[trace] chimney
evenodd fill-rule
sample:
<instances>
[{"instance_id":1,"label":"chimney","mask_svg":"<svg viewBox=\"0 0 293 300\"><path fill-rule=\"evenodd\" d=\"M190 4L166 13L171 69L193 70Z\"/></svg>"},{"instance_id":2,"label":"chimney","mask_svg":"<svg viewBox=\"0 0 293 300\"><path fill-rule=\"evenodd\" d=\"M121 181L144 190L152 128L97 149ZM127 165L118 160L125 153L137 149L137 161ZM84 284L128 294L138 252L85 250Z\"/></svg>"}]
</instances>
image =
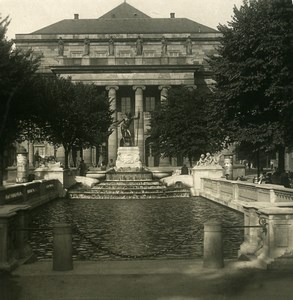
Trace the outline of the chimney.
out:
<instances>
[{"instance_id":1,"label":"chimney","mask_svg":"<svg viewBox=\"0 0 293 300\"><path fill-rule=\"evenodd\" d=\"M79 19L79 14L74 14L74 19Z\"/></svg>"},{"instance_id":2,"label":"chimney","mask_svg":"<svg viewBox=\"0 0 293 300\"><path fill-rule=\"evenodd\" d=\"M170 18L175 18L175 13L170 13Z\"/></svg>"}]
</instances>

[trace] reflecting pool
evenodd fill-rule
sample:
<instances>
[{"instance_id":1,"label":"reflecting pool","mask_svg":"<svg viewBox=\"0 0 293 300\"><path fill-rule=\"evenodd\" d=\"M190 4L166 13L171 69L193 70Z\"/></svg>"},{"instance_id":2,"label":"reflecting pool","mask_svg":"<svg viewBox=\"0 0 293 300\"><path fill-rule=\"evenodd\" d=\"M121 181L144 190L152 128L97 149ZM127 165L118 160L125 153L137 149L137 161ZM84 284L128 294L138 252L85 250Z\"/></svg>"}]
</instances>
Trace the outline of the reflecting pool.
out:
<instances>
[{"instance_id":1,"label":"reflecting pool","mask_svg":"<svg viewBox=\"0 0 293 300\"><path fill-rule=\"evenodd\" d=\"M203 223L215 217L220 220L224 226L236 226L243 225L243 214L239 213L200 197L192 197L194 198L129 200L81 200L59 199L32 211L30 226L36 228L44 228L52 227L54 223L71 223L73 227L73 237L74 259L79 260L110 260L143 259L190 258L202 257L203 251ZM52 231L40 231L31 231L30 243L38 259L42 260L52 258ZM243 240L243 229L239 228L223 228L224 252L224 258L236 258L239 247Z\"/></svg>"}]
</instances>

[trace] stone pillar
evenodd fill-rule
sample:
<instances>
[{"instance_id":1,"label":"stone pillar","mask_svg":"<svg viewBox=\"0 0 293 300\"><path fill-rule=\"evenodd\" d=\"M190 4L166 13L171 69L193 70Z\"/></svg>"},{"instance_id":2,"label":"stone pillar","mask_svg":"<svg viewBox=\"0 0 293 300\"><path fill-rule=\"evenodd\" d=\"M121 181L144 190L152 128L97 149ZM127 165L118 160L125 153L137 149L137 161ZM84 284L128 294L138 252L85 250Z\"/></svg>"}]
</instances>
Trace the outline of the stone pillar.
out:
<instances>
[{"instance_id":1,"label":"stone pillar","mask_svg":"<svg viewBox=\"0 0 293 300\"><path fill-rule=\"evenodd\" d=\"M108 160L113 159L113 161L117 161L116 160L118 145L118 134L117 127L114 127L111 135L109 136L108 141ZM117 98L116 91L117 91L119 87L117 86L108 86L107 85L106 90L108 90L108 97L111 105L110 106L113 111L113 122L117 121Z\"/></svg>"},{"instance_id":2,"label":"stone pillar","mask_svg":"<svg viewBox=\"0 0 293 300\"><path fill-rule=\"evenodd\" d=\"M168 88L169 90L170 86L159 86L160 94L160 100L161 104L162 104L166 103L168 94ZM164 157L162 154L160 157L159 167L169 167L170 165L170 161L169 157Z\"/></svg>"},{"instance_id":3,"label":"stone pillar","mask_svg":"<svg viewBox=\"0 0 293 300\"><path fill-rule=\"evenodd\" d=\"M148 167L154 167L154 157L152 151L152 143L150 143L149 146L149 152L148 163Z\"/></svg>"},{"instance_id":4,"label":"stone pillar","mask_svg":"<svg viewBox=\"0 0 293 300\"><path fill-rule=\"evenodd\" d=\"M33 142L29 142L28 140L28 153L29 157L28 159L29 163L29 167L33 167L34 165L34 151Z\"/></svg>"},{"instance_id":5,"label":"stone pillar","mask_svg":"<svg viewBox=\"0 0 293 300\"><path fill-rule=\"evenodd\" d=\"M28 176L29 172L28 165L28 153L24 147L20 147L20 148L17 154L17 170L16 183L24 183L28 181Z\"/></svg>"},{"instance_id":6,"label":"stone pillar","mask_svg":"<svg viewBox=\"0 0 293 300\"><path fill-rule=\"evenodd\" d=\"M53 230L53 270L58 271L66 271L71 270L73 269L72 248L72 229L70 224L55 224Z\"/></svg>"},{"instance_id":7,"label":"stone pillar","mask_svg":"<svg viewBox=\"0 0 293 300\"><path fill-rule=\"evenodd\" d=\"M143 86L133 86L133 90L135 91L135 116L137 117L139 112L141 117L137 120L135 120L134 127L134 137L133 139L136 146L138 146L140 154L141 160L144 164L145 159L144 154L144 125L143 104L143 91L147 87Z\"/></svg>"},{"instance_id":8,"label":"stone pillar","mask_svg":"<svg viewBox=\"0 0 293 300\"><path fill-rule=\"evenodd\" d=\"M215 220L207 221L204 225L204 255L203 266L206 268L223 268L224 266L223 256L222 235L222 227L220 222Z\"/></svg>"},{"instance_id":9,"label":"stone pillar","mask_svg":"<svg viewBox=\"0 0 293 300\"><path fill-rule=\"evenodd\" d=\"M260 226L259 221L258 208L254 207L252 203L252 205L246 205L243 207L244 211L244 225L249 227L244 228L244 241L241 245L238 254L239 258L245 260L249 259L254 258L258 255L258 251L262 249L262 243L263 245L262 236L262 228L252 226Z\"/></svg>"},{"instance_id":10,"label":"stone pillar","mask_svg":"<svg viewBox=\"0 0 293 300\"><path fill-rule=\"evenodd\" d=\"M97 165L96 154L96 147L92 147L92 162L93 166L96 166Z\"/></svg>"},{"instance_id":11,"label":"stone pillar","mask_svg":"<svg viewBox=\"0 0 293 300\"><path fill-rule=\"evenodd\" d=\"M19 258L28 258L32 256L33 254L32 250L28 242L29 238L29 232L26 230L18 230L16 233L16 241L19 254ZM28 227L29 221L29 206L22 206L22 209L21 209L17 212L18 226L19 229L24 229Z\"/></svg>"},{"instance_id":12,"label":"stone pillar","mask_svg":"<svg viewBox=\"0 0 293 300\"><path fill-rule=\"evenodd\" d=\"M17 261L15 257L17 253L13 242L16 236L16 232L12 233L11 228L12 219L16 214L16 213L14 208L2 206L0 209L0 270L10 271L17 266Z\"/></svg>"}]
</instances>

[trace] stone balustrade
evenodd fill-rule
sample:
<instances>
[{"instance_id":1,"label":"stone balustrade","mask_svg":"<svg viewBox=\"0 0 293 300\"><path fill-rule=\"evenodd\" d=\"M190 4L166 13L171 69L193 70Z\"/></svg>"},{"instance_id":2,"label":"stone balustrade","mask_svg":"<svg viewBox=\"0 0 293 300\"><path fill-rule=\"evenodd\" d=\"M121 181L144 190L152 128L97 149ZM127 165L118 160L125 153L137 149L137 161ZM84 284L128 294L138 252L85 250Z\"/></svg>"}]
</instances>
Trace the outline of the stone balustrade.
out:
<instances>
[{"instance_id":1,"label":"stone balustrade","mask_svg":"<svg viewBox=\"0 0 293 300\"><path fill-rule=\"evenodd\" d=\"M244 240L239 251L239 257L245 257L245 259L255 259L268 267L274 268L292 268L293 256L293 189L285 188L279 185L260 184L256 184L239 181L229 181L222 179L201 178L201 188L200 195L206 198L244 213Z\"/></svg>"},{"instance_id":2,"label":"stone balustrade","mask_svg":"<svg viewBox=\"0 0 293 300\"><path fill-rule=\"evenodd\" d=\"M262 207L284 205L284 203L293 205L293 189L285 188L279 185L261 184L256 184L240 181L228 181L224 179L201 178L201 189L199 195L214 201L225 205L242 212L244 211L243 206L252 202L257 203L258 207L261 203Z\"/></svg>"},{"instance_id":3,"label":"stone balustrade","mask_svg":"<svg viewBox=\"0 0 293 300\"><path fill-rule=\"evenodd\" d=\"M59 194L58 189L58 184L59 184L57 180L36 180L32 182L8 186L4 188L0 189L0 205L26 204L28 204L32 207L38 206L53 199L58 198Z\"/></svg>"},{"instance_id":4,"label":"stone balustrade","mask_svg":"<svg viewBox=\"0 0 293 300\"><path fill-rule=\"evenodd\" d=\"M0 189L0 270L5 270L10 271L18 265L19 261L27 259L32 255L32 251L28 243L28 237L29 211L34 208L59 197L58 187L60 184L58 180L37 180L30 183L26 183L8 186Z\"/></svg>"},{"instance_id":5,"label":"stone balustrade","mask_svg":"<svg viewBox=\"0 0 293 300\"><path fill-rule=\"evenodd\" d=\"M23 230L28 226L28 214L30 207L29 205L2 205L0 208L0 270L4 270L9 271L16 267L19 261L29 258L32 254L32 251L28 243L28 231Z\"/></svg>"}]
</instances>

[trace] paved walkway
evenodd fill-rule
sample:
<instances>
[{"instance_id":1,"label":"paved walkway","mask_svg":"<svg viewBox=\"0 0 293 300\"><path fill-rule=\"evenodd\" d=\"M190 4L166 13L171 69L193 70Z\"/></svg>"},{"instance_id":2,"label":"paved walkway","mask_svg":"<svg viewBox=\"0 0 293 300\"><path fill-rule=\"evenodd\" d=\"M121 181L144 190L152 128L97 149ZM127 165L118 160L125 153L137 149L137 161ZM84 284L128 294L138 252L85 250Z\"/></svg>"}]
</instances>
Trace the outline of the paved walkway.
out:
<instances>
[{"instance_id":1,"label":"paved walkway","mask_svg":"<svg viewBox=\"0 0 293 300\"><path fill-rule=\"evenodd\" d=\"M209 299L213 300L234 299L252 300L271 299L276 299L280 300L293 299L293 271L270 271L258 269L246 262L225 261L225 268L219 270L203 269L201 260L150 260L146 261L119 261L97 262L74 262L74 270L63 272L52 271L52 262L39 262L31 264L23 265L10 274L1 274L0 279L0 300L75 300L128 299L158 299L162 300L169 299L173 300L186 299Z\"/></svg>"}]
</instances>

